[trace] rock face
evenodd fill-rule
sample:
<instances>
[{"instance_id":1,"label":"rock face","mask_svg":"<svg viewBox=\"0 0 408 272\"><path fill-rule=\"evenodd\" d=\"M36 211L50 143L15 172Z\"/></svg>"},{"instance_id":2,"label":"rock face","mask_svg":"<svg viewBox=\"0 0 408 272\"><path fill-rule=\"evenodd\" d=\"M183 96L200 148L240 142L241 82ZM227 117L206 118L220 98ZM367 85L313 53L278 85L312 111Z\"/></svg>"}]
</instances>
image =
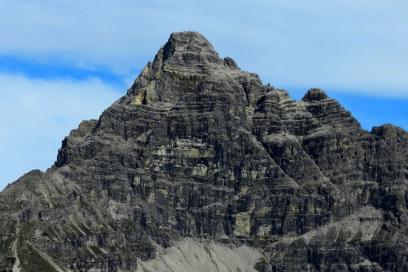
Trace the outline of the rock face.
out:
<instances>
[{"instance_id":1,"label":"rock face","mask_svg":"<svg viewBox=\"0 0 408 272\"><path fill-rule=\"evenodd\" d=\"M232 58L221 59L203 35L192 32L174 33L152 61L144 69L126 94L103 113L98 120L85 121L64 140L55 165L45 172L32 171L7 187L0 195L0 271L193 271L247 271L408 271L408 190L408 132L391 125L376 127L370 132L363 130L349 112L319 89L310 89L301 101L291 100L286 91L263 85L258 76L241 70Z\"/></svg>"}]
</instances>

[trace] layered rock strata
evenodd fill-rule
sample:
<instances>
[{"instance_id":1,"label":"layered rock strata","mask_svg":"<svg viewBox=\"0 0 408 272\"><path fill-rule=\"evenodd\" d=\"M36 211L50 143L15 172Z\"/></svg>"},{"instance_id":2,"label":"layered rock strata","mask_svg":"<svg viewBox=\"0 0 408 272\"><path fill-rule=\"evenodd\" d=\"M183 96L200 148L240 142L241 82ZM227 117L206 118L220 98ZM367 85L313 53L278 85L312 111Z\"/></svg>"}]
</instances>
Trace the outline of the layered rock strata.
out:
<instances>
[{"instance_id":1,"label":"layered rock strata","mask_svg":"<svg viewBox=\"0 0 408 272\"><path fill-rule=\"evenodd\" d=\"M167 42L147 65L125 95L102 113L98 120L84 121L64 139L55 164L45 172L32 171L7 187L0 195L0 271L190 271L191 266L200 271L206 267L212 271L349 271L408 271L407 187L408 183L408 133L392 125L377 126L370 132L363 130L357 120L337 102L320 89L310 89L300 101L291 100L286 91L263 85L258 76L241 70L233 59L220 57L204 37L196 32L172 33Z\"/></svg>"}]
</instances>

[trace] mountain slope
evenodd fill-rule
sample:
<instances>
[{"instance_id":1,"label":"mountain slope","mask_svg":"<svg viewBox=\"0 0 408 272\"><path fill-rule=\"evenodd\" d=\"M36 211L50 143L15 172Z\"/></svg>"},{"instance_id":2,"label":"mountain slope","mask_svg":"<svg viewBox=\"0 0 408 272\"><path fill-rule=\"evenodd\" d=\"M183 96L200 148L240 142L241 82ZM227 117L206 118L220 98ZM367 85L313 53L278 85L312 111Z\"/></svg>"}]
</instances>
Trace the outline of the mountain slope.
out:
<instances>
[{"instance_id":1,"label":"mountain slope","mask_svg":"<svg viewBox=\"0 0 408 272\"><path fill-rule=\"evenodd\" d=\"M231 58L220 58L211 45L202 35L194 32L173 33L151 62L145 68L125 95L104 112L98 120L85 121L64 140L56 162L47 172L31 171L0 193L0 267L5 271L167 271L191 271L191 267L217 267L218 271L255 271L384 271L407 271L408 243L407 235L408 133L391 125L374 128L371 132L364 131L349 112L319 89L310 89L301 101L293 101L285 91L263 85L258 76L241 70ZM243 256L247 256L247 261L239 263Z\"/></svg>"}]
</instances>

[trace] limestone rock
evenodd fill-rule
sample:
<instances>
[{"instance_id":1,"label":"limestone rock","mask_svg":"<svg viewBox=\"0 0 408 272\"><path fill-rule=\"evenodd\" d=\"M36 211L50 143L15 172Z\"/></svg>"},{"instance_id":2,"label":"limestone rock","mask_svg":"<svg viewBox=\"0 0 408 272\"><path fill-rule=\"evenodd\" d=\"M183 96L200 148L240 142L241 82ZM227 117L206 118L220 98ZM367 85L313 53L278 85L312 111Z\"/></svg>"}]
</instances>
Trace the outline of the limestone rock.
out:
<instances>
[{"instance_id":1,"label":"limestone rock","mask_svg":"<svg viewBox=\"0 0 408 272\"><path fill-rule=\"evenodd\" d=\"M356 119L336 101L319 89L310 89L301 101L292 100L286 91L264 85L256 74L242 71L232 58L221 58L205 37L195 32L172 33L167 42L147 65L124 96L103 112L99 119L83 122L64 139L55 164L45 172L32 171L7 187L0 195L0 271L193 271L254 271L408 271L408 204L408 132L391 125L376 127L370 132L363 130Z\"/></svg>"}]
</instances>

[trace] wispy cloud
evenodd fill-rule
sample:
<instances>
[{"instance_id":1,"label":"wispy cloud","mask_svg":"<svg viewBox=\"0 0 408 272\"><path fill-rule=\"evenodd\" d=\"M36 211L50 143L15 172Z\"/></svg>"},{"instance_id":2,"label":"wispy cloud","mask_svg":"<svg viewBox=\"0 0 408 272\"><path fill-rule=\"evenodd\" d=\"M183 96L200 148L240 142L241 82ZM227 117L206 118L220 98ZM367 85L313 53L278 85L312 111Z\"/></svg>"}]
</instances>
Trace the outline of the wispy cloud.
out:
<instances>
[{"instance_id":1,"label":"wispy cloud","mask_svg":"<svg viewBox=\"0 0 408 272\"><path fill-rule=\"evenodd\" d=\"M154 54L158 48L167 38L170 32L191 29L203 32L223 55L229 53L245 69L260 73L264 80L279 86L319 86L327 88L360 90L371 95L408 97L408 78L405 74L408 69L408 35L408 2L400 0L383 1L377 0L346 1L342 0L311 0L294 2L281 0L268 1L230 0L214 2L201 0L191 1L184 0L176 1L155 0L151 1L121 1L105 0L67 1L35 0L27 1L1 1L0 20L0 54L12 54L49 62L57 58L72 65L86 67L101 66L127 77L136 69L140 69Z\"/></svg>"},{"instance_id":2,"label":"wispy cloud","mask_svg":"<svg viewBox=\"0 0 408 272\"><path fill-rule=\"evenodd\" d=\"M0 73L0 171L0 189L8 183L14 180L24 173L34 168L46 169L55 161L58 149L63 138L84 119L97 118L99 114L123 93L97 79L90 79L77 81L67 80L47 80L29 79L23 76Z\"/></svg>"}]
</instances>

